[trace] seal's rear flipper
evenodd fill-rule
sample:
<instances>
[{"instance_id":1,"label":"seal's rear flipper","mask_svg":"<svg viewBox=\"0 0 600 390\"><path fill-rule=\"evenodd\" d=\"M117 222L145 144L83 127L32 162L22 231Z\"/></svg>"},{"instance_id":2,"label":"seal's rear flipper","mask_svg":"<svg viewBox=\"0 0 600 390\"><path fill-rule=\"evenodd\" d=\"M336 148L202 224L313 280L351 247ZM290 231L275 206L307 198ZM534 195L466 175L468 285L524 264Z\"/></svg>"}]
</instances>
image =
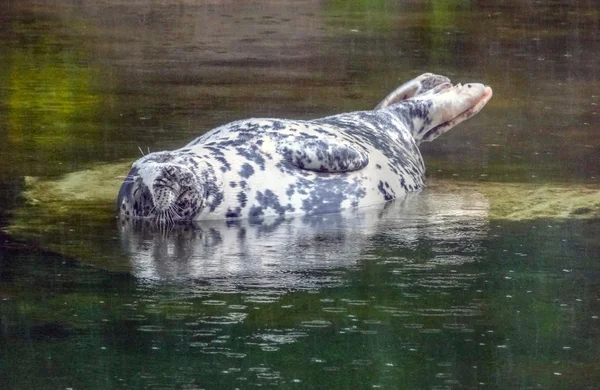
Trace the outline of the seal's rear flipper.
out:
<instances>
[{"instance_id":1,"label":"seal's rear flipper","mask_svg":"<svg viewBox=\"0 0 600 390\"><path fill-rule=\"evenodd\" d=\"M447 77L430 73L425 73L405 83L392 92L375 107L375 110L383 109L391 105L407 99L427 93L433 89L443 84L450 84L450 80Z\"/></svg>"},{"instance_id":2,"label":"seal's rear flipper","mask_svg":"<svg viewBox=\"0 0 600 390\"><path fill-rule=\"evenodd\" d=\"M342 140L322 140L310 139L293 142L286 142L281 144L278 148L288 162L299 168L319 172L341 173L358 170L367 166L369 161L367 153L358 146Z\"/></svg>"},{"instance_id":3,"label":"seal's rear flipper","mask_svg":"<svg viewBox=\"0 0 600 390\"><path fill-rule=\"evenodd\" d=\"M428 97L433 103L430 109L428 117L431 121L428 126L424 126L422 131L417 134L413 134L418 143L432 141L455 126L477 114L486 104L492 96L493 93L491 88L482 84L459 84L435 96Z\"/></svg>"}]
</instances>

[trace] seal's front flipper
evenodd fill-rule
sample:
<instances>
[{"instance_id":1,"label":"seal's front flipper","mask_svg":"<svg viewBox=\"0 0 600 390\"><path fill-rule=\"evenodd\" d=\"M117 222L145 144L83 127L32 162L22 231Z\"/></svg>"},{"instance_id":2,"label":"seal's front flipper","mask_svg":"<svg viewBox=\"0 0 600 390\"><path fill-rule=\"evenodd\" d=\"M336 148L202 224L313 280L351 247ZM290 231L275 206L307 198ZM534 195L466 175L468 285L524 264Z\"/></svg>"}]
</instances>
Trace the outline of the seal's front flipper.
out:
<instances>
[{"instance_id":1,"label":"seal's front flipper","mask_svg":"<svg viewBox=\"0 0 600 390\"><path fill-rule=\"evenodd\" d=\"M292 142L287 142L280 144L278 148L282 153L288 162L299 168L319 172L340 173L358 170L364 168L369 162L367 153L358 146L346 141L340 140L328 140L310 139Z\"/></svg>"},{"instance_id":2,"label":"seal's front flipper","mask_svg":"<svg viewBox=\"0 0 600 390\"><path fill-rule=\"evenodd\" d=\"M430 73L425 73L405 83L392 92L375 107L375 110L379 110L404 100L430 92L437 87L442 85L451 86L450 81L447 77Z\"/></svg>"}]
</instances>

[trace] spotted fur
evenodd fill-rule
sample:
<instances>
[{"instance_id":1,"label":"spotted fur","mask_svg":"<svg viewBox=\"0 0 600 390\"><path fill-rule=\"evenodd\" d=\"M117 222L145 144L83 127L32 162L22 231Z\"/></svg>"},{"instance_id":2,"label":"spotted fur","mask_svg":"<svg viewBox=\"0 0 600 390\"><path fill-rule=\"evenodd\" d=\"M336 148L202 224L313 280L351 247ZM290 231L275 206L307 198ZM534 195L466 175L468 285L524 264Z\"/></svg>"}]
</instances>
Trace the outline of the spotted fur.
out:
<instances>
[{"instance_id":1,"label":"spotted fur","mask_svg":"<svg viewBox=\"0 0 600 390\"><path fill-rule=\"evenodd\" d=\"M247 218L251 220L292 215L312 215L329 213L386 202L423 187L425 180L425 166L418 148L419 143L431 140L479 111L491 97L491 89L480 84L451 85L448 79L439 75L425 74L399 87L380 103L375 110L347 113L308 121L280 119L250 119L233 122L210 131L178 150L152 153L136 161L121 188L118 199L120 214L126 217L154 218L159 221L225 219Z\"/></svg>"}]
</instances>

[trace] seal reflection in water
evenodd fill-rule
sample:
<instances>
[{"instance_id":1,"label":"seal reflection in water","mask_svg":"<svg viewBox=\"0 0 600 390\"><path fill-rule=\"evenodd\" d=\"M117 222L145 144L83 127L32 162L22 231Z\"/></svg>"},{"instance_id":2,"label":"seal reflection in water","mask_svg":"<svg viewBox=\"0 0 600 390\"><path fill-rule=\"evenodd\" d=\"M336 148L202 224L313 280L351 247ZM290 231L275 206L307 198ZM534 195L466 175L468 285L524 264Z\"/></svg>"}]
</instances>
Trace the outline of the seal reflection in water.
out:
<instances>
[{"instance_id":1,"label":"seal reflection in water","mask_svg":"<svg viewBox=\"0 0 600 390\"><path fill-rule=\"evenodd\" d=\"M447 77L426 73L404 84L387 96L374 110L346 113L308 121L281 119L250 119L233 122L209 131L181 149L148 154L134 163L119 192L118 205L120 214L126 218L147 218L162 222L201 220L238 219L262 220L266 217L284 217L290 215L315 215L380 204L422 188L425 181L425 167L418 146L422 142L431 141L451 128L479 112L492 96L492 89L482 84L453 85Z\"/></svg>"},{"instance_id":2,"label":"seal reflection in water","mask_svg":"<svg viewBox=\"0 0 600 390\"><path fill-rule=\"evenodd\" d=\"M132 274L142 283L153 283L157 281L186 282L192 280L203 282L193 284L195 290L239 291L246 288L256 291L265 286L271 293L279 288L281 292L347 285L348 273L338 271L364 263L365 259L388 259L392 255L394 262L371 261L387 268L401 270L408 287L414 283L420 286L431 285L436 289L471 284L476 274L441 272L438 268L478 261L484 255L489 226L489 203L485 196L470 187L447 188L435 184L419 194L409 194L395 202L382 204L348 213L339 213L297 218L272 218L257 224L247 219L228 223L217 221L205 221L170 230L163 234L157 234L156 225L152 220L123 221L119 224L122 249L126 251ZM416 249L426 250L429 255L415 262Z\"/></svg>"}]
</instances>

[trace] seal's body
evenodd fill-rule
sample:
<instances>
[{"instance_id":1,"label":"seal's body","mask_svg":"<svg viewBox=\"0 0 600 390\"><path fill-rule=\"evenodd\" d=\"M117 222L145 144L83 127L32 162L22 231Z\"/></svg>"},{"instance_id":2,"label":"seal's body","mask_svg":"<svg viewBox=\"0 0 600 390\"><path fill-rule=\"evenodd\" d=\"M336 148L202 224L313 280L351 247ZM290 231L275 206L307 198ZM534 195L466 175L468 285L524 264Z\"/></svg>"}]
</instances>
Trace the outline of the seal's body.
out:
<instances>
[{"instance_id":1,"label":"seal's body","mask_svg":"<svg viewBox=\"0 0 600 390\"><path fill-rule=\"evenodd\" d=\"M347 113L308 121L277 119L251 119L233 122L210 131L178 150L148 154L134 163L131 171L121 188L118 201L121 214L126 217L154 218L160 221L250 218L259 220L269 216L308 215L322 214L383 203L424 187L425 167L418 146L421 142L430 141L479 111L492 95L491 89L481 84L452 85L444 76L425 74L400 87L380 103L375 110Z\"/></svg>"}]
</instances>

